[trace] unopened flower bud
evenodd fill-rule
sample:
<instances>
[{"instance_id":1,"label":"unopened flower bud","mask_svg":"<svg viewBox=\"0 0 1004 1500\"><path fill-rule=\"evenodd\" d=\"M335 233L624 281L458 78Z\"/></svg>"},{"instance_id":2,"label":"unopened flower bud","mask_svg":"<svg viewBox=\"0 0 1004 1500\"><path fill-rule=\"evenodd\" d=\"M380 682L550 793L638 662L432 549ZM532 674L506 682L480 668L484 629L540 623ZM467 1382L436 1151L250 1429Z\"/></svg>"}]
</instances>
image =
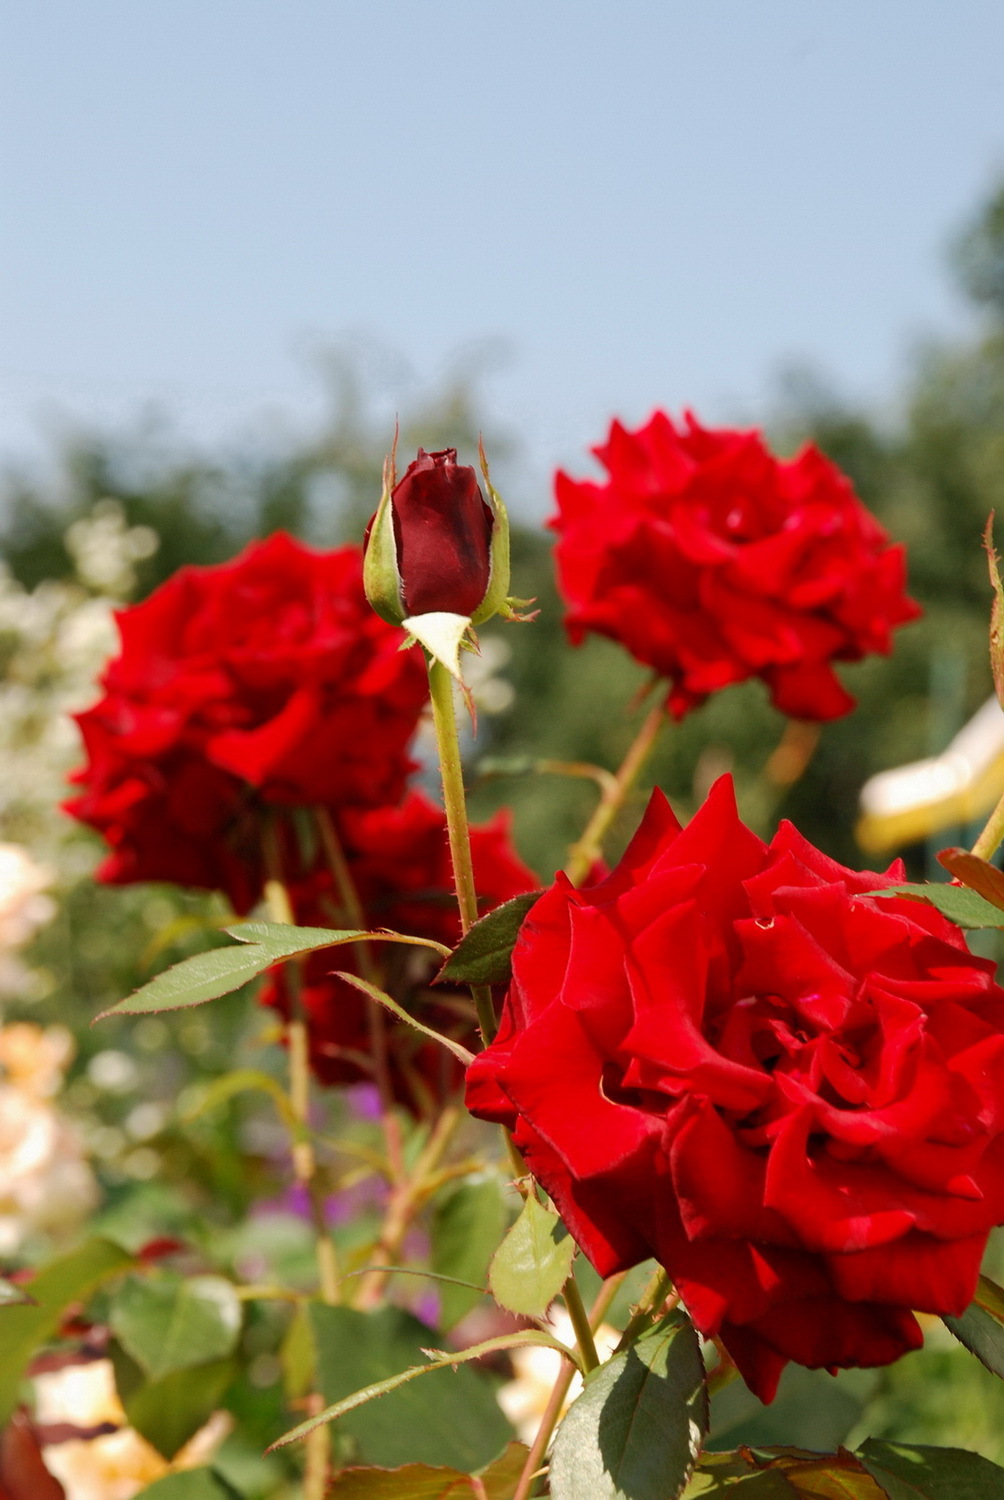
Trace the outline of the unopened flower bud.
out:
<instances>
[{"instance_id":1,"label":"unopened flower bud","mask_svg":"<svg viewBox=\"0 0 1004 1500\"><path fill-rule=\"evenodd\" d=\"M448 614L476 624L507 608L508 572L508 528L504 508L486 475L490 504L483 496L474 467L457 464L455 448L429 453L421 449L399 482L394 485L390 468L379 508L367 532L364 573L367 597L378 613L395 624L430 614Z\"/></svg>"}]
</instances>

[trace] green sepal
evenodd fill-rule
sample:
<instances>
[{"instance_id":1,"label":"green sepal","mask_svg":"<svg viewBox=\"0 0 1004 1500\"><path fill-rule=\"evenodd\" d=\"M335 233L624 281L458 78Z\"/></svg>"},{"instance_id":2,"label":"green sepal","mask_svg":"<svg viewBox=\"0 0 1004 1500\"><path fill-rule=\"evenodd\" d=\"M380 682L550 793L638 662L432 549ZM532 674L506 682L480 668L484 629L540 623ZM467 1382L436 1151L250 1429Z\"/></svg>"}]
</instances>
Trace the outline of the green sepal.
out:
<instances>
[{"instance_id":1,"label":"green sepal","mask_svg":"<svg viewBox=\"0 0 1004 1500\"><path fill-rule=\"evenodd\" d=\"M506 507L491 482L483 443L479 443L480 464L494 520L491 537L489 584L484 597L470 619L474 627L483 623L497 614L507 615L511 613L508 597L510 582L510 529Z\"/></svg>"},{"instance_id":2,"label":"green sepal","mask_svg":"<svg viewBox=\"0 0 1004 1500\"><path fill-rule=\"evenodd\" d=\"M391 503L393 473L390 460L385 464L382 494L366 540L363 564L363 582L367 600L378 615L390 624L400 625L407 615L403 602Z\"/></svg>"}]
</instances>

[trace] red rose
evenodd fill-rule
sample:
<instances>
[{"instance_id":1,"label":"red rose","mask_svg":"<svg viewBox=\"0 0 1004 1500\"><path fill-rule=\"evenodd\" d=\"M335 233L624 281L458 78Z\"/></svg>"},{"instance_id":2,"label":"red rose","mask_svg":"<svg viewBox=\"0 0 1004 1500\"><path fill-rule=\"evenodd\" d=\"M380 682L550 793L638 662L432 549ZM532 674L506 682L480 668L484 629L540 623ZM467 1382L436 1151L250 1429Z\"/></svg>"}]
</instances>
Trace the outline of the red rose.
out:
<instances>
[{"instance_id":1,"label":"red rose","mask_svg":"<svg viewBox=\"0 0 1004 1500\"><path fill-rule=\"evenodd\" d=\"M419 792L412 792L401 806L341 813L337 821L343 848L369 926L430 938L452 947L461 936L444 813ZM312 1069L324 1084L344 1084L373 1080L367 1002L359 991L332 975L333 968L359 972L356 950L347 948L311 954L303 965L301 994L309 1021ZM466 991L449 986L428 987L440 961L433 952L403 945L375 944L371 947L389 991L422 1021L474 1048L477 1044L474 1012ZM463 1074L450 1054L401 1023L390 1021L387 1035L391 1082L399 1102L419 1113L427 1100L440 1100L460 1086ZM508 814L500 812L489 823L471 828L472 859L482 912L539 885L533 873L522 863L511 844ZM329 873L321 867L289 886L296 919L301 924L341 927L349 924ZM285 969L275 970L261 999L286 1009Z\"/></svg>"},{"instance_id":2,"label":"red rose","mask_svg":"<svg viewBox=\"0 0 1004 1500\"><path fill-rule=\"evenodd\" d=\"M494 521L491 509L483 499L473 467L457 465L457 450L452 448L428 454L422 448L392 492L391 509L403 608L408 616L444 611L470 616L475 613L488 591L491 569L491 539Z\"/></svg>"},{"instance_id":3,"label":"red rose","mask_svg":"<svg viewBox=\"0 0 1004 1500\"><path fill-rule=\"evenodd\" d=\"M794 717L824 721L850 711L854 702L835 677L831 663L890 650L890 628L915 618L920 610L904 593L904 555L858 500L846 478L812 445L788 462L773 458L758 433L703 429L689 413L681 430L661 411L634 434L614 422L607 445L594 450L611 477L603 484L556 475L557 562L561 587L570 607L566 623L573 644L591 630L616 640L673 684L668 705L678 718L723 687L757 675L766 682L776 707Z\"/></svg>"},{"instance_id":4,"label":"red rose","mask_svg":"<svg viewBox=\"0 0 1004 1500\"><path fill-rule=\"evenodd\" d=\"M824 856L785 823L767 847L739 822L730 783L722 780L684 831L658 791L621 865L600 885L577 892L561 877L533 908L519 937L499 1037L469 1068L468 1103L474 1114L506 1124L589 1258L604 1277L653 1255L664 1265L704 1334L719 1334L752 1389L769 1401L786 1361L826 1368L885 1365L922 1342L913 1310L958 1315L971 1299L988 1230L1004 1220L1004 992L992 981L993 963L971 956L959 930L926 904L867 893L902 876L853 873Z\"/></svg>"},{"instance_id":5,"label":"red rose","mask_svg":"<svg viewBox=\"0 0 1004 1500\"><path fill-rule=\"evenodd\" d=\"M399 798L412 765L406 753L428 690L419 652L400 653L401 632L374 616L363 597L360 550L352 546L320 554L279 533L220 566L184 568L142 603L117 615L123 648L104 674L105 697L79 718L89 762L74 777L86 789L67 806L76 817L101 831L113 848L98 876L115 883L157 879L224 889L242 911L260 894L260 810L263 805L373 805Z\"/></svg>"}]
</instances>

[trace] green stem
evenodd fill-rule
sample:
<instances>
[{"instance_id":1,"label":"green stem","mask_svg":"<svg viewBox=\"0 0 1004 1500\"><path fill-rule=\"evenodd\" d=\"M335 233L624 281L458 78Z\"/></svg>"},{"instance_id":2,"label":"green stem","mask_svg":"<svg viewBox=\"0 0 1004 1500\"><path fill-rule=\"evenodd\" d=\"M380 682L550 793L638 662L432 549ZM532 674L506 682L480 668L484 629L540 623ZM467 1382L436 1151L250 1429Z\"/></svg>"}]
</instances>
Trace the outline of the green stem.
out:
<instances>
[{"instance_id":1,"label":"green stem","mask_svg":"<svg viewBox=\"0 0 1004 1500\"><path fill-rule=\"evenodd\" d=\"M991 859L1004 838L1004 794L1002 796L972 848L972 854L985 860Z\"/></svg>"},{"instance_id":2,"label":"green stem","mask_svg":"<svg viewBox=\"0 0 1004 1500\"><path fill-rule=\"evenodd\" d=\"M666 710L661 697L649 712L636 735L610 785L605 789L595 810L580 839L571 847L565 872L572 884L579 885L602 854L603 841L632 788L655 744L666 717Z\"/></svg>"},{"instance_id":3,"label":"green stem","mask_svg":"<svg viewBox=\"0 0 1004 1500\"><path fill-rule=\"evenodd\" d=\"M289 1091L291 1110L299 1128L291 1146L296 1179L306 1190L314 1229L321 1296L326 1303L335 1304L339 1299L339 1281L336 1251L325 1221L324 1195L317 1173L317 1162L309 1131L310 1095L309 1036L300 993L299 973L294 969L290 976L291 1014L286 1026L290 1084ZM269 818L264 831L264 855L268 877L265 883L265 896L271 920L286 925L294 925L294 914L287 889L281 878L281 859L275 823Z\"/></svg>"},{"instance_id":4,"label":"green stem","mask_svg":"<svg viewBox=\"0 0 1004 1500\"><path fill-rule=\"evenodd\" d=\"M292 1111L299 1128L292 1144L294 1174L306 1191L314 1234L320 1294L325 1304L334 1305L339 1301L339 1275L336 1251L325 1221L324 1195L317 1174L316 1156L309 1134L310 1085L309 1039L300 990L300 975L294 963L290 978L292 1013L286 1024L290 1081L289 1094ZM287 925L295 925L295 916L287 888L282 879L281 851L275 819L270 817L264 825L263 848L266 869L265 898L271 920ZM330 1477L330 1434L322 1427L311 1434L305 1446L303 1483L304 1500L324 1500ZM323 1410L323 1396L315 1390L306 1400L311 1415Z\"/></svg>"},{"instance_id":5,"label":"green stem","mask_svg":"<svg viewBox=\"0 0 1004 1500\"><path fill-rule=\"evenodd\" d=\"M381 1122L391 1173L396 1182L404 1178L403 1146L399 1121L395 1111L393 1090L390 1077L386 1032L386 1017L382 1007L367 996L365 1000L374 1077L380 1102ZM318 806L315 810L316 822L327 861L349 924L357 930L366 930L369 926L345 853L329 810ZM353 945L358 955L363 978L381 990L384 986L383 974L370 942L361 942Z\"/></svg>"},{"instance_id":6,"label":"green stem","mask_svg":"<svg viewBox=\"0 0 1004 1500\"><path fill-rule=\"evenodd\" d=\"M371 1308L378 1304L391 1274L393 1263L414 1217L438 1185L437 1169L462 1118L459 1106L447 1106L440 1116L416 1162L412 1176L399 1184L392 1194L380 1236L373 1252L374 1263L361 1280L354 1304L361 1308Z\"/></svg>"},{"instance_id":7,"label":"green stem","mask_svg":"<svg viewBox=\"0 0 1004 1500\"><path fill-rule=\"evenodd\" d=\"M634 1314L624 1330L615 1352L620 1352L630 1346L651 1323L654 1315L668 1298L672 1290L672 1285L669 1277L661 1267L657 1267L637 1306Z\"/></svg>"},{"instance_id":8,"label":"green stem","mask_svg":"<svg viewBox=\"0 0 1004 1500\"><path fill-rule=\"evenodd\" d=\"M578 1347L586 1373L598 1367L600 1362L596 1349L589 1318L573 1275L570 1274L562 1289L562 1296L574 1330Z\"/></svg>"},{"instance_id":9,"label":"green stem","mask_svg":"<svg viewBox=\"0 0 1004 1500\"><path fill-rule=\"evenodd\" d=\"M577 1370L569 1360L562 1358L560 1369L536 1434L525 1462L513 1500L529 1500L534 1479L543 1462L551 1437L561 1415L571 1385ZM589 1326L591 1334L596 1333L626 1273L618 1273L603 1283L590 1311Z\"/></svg>"},{"instance_id":10,"label":"green stem","mask_svg":"<svg viewBox=\"0 0 1004 1500\"><path fill-rule=\"evenodd\" d=\"M428 657L428 668L434 725L437 742L451 856L462 935L478 920L478 907L471 852L462 766L451 676L446 667L436 659ZM472 984L471 989L484 1046L489 1045L496 1035L497 1027L490 986Z\"/></svg>"}]
</instances>

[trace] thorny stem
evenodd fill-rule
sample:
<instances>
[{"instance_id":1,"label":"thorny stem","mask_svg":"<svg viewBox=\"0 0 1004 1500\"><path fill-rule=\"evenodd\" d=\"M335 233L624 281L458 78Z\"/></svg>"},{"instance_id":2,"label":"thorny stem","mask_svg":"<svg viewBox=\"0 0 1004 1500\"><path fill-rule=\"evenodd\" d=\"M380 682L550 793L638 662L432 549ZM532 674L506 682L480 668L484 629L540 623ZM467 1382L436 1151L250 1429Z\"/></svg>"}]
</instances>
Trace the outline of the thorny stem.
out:
<instances>
[{"instance_id":1,"label":"thorny stem","mask_svg":"<svg viewBox=\"0 0 1004 1500\"><path fill-rule=\"evenodd\" d=\"M571 847L565 872L572 884L578 886L602 853L603 841L653 748L666 717L666 710L661 697L648 713L614 777L613 784L605 790L580 839Z\"/></svg>"},{"instance_id":2,"label":"thorny stem","mask_svg":"<svg viewBox=\"0 0 1004 1500\"><path fill-rule=\"evenodd\" d=\"M575 1365L563 1357L560 1369L536 1434L527 1456L513 1500L529 1500L534 1479L543 1462L549 1442L559 1419L572 1382L576 1373ZM626 1273L619 1273L604 1282L591 1308L588 1322L591 1338L600 1325Z\"/></svg>"},{"instance_id":3,"label":"thorny stem","mask_svg":"<svg viewBox=\"0 0 1004 1500\"><path fill-rule=\"evenodd\" d=\"M374 1266L360 1281L354 1304L361 1308L373 1307L378 1303L391 1274L396 1255L413 1219L429 1195L442 1181L435 1173L461 1119L459 1106L451 1105L444 1109L436 1123L410 1177L400 1182L392 1192L383 1226L373 1253Z\"/></svg>"},{"instance_id":4,"label":"thorny stem","mask_svg":"<svg viewBox=\"0 0 1004 1500\"><path fill-rule=\"evenodd\" d=\"M586 1373L598 1367L600 1363L592 1333L589 1316L585 1308L573 1274L570 1274L562 1288L561 1294L574 1330L578 1347Z\"/></svg>"},{"instance_id":5,"label":"thorny stem","mask_svg":"<svg viewBox=\"0 0 1004 1500\"><path fill-rule=\"evenodd\" d=\"M317 1175L317 1165L313 1145L309 1137L310 1084L308 1031L302 1008L298 975L294 969L290 977L292 1014L286 1024L290 1083L289 1092L292 1111L299 1128L291 1148L296 1179L306 1190L316 1242L316 1250L321 1296L327 1304L336 1304L339 1298L338 1271L335 1248L325 1221L323 1190ZM281 864L275 825L271 820L265 825L264 850L268 877L265 884L266 903L273 921L293 926L294 915L287 890L280 877Z\"/></svg>"},{"instance_id":6,"label":"thorny stem","mask_svg":"<svg viewBox=\"0 0 1004 1500\"><path fill-rule=\"evenodd\" d=\"M991 814L983 830L974 844L971 851L973 855L989 861L1004 838L1004 795L1003 795Z\"/></svg>"},{"instance_id":7,"label":"thorny stem","mask_svg":"<svg viewBox=\"0 0 1004 1500\"><path fill-rule=\"evenodd\" d=\"M386 1018L382 1007L367 996L366 1004L374 1077L380 1101L381 1122L392 1177L399 1182L404 1176L403 1147L390 1079L386 1035ZM315 811L317 825L325 855L343 908L351 926L364 931L369 925L346 857L329 810L318 806ZM364 978L378 988L383 988L383 976L371 943L361 942L354 945Z\"/></svg>"},{"instance_id":8,"label":"thorny stem","mask_svg":"<svg viewBox=\"0 0 1004 1500\"><path fill-rule=\"evenodd\" d=\"M451 675L442 663L429 657L428 668L434 725L437 742L453 872L462 934L466 934L478 918L477 896L473 870L463 777ZM497 1027L490 986L472 984L471 989L484 1046L489 1045L496 1035Z\"/></svg>"},{"instance_id":9,"label":"thorny stem","mask_svg":"<svg viewBox=\"0 0 1004 1500\"><path fill-rule=\"evenodd\" d=\"M314 1232L320 1291L324 1302L332 1306L339 1301L339 1280L336 1253L325 1219L323 1191L317 1175L316 1157L309 1135L310 1083L309 1060L309 1040L300 991L300 976L294 966L290 979L292 1013L287 1023L291 1108L299 1128L292 1149L295 1176L306 1190ZM281 857L275 821L271 817L265 823L263 841L266 871L265 896L271 919L287 925L294 925L294 915L288 891L281 878ZM330 1435L323 1426L311 1434L305 1447L304 1476L304 1500L324 1500L330 1475ZM312 1415L323 1409L323 1397L315 1391L308 1398L308 1410Z\"/></svg>"},{"instance_id":10,"label":"thorny stem","mask_svg":"<svg viewBox=\"0 0 1004 1500\"><path fill-rule=\"evenodd\" d=\"M305 1447L304 1500L325 1500L328 1490L330 1475L331 1438L329 1429L325 1424L313 1430L307 1437ZM324 1397L319 1393L311 1393L306 1402L308 1416L318 1416L324 1407Z\"/></svg>"},{"instance_id":11,"label":"thorny stem","mask_svg":"<svg viewBox=\"0 0 1004 1500\"><path fill-rule=\"evenodd\" d=\"M651 1322L654 1315L666 1301L672 1290L670 1278L661 1267L657 1267L620 1339L615 1352L621 1352L632 1344Z\"/></svg>"}]
</instances>

